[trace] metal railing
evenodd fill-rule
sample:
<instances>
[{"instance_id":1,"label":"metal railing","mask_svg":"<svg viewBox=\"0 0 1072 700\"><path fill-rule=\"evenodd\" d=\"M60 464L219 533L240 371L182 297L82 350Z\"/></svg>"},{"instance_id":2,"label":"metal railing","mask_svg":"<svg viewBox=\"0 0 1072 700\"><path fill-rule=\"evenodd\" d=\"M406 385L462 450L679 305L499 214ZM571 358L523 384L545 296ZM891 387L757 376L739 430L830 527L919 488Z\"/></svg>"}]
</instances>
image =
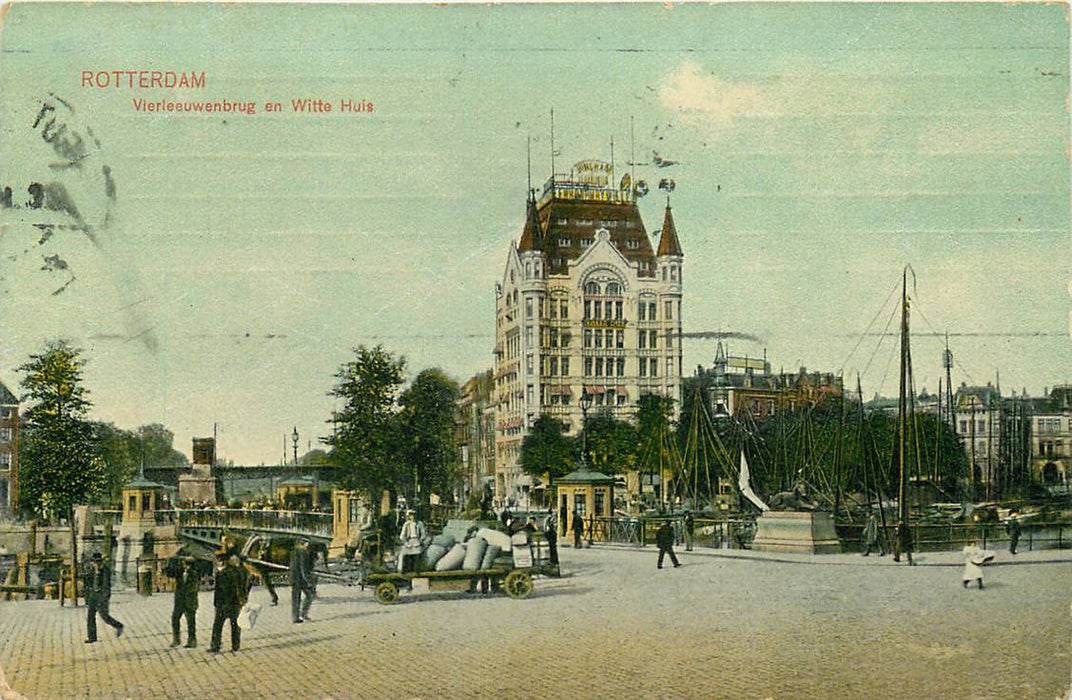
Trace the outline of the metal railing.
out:
<instances>
[{"instance_id":1,"label":"metal railing","mask_svg":"<svg viewBox=\"0 0 1072 700\"><path fill-rule=\"evenodd\" d=\"M211 509L175 509L174 514L174 521L180 528L202 528L225 527L229 528L289 532L330 536L333 530L333 514L296 511L238 509L209 508Z\"/></svg>"},{"instance_id":2,"label":"metal railing","mask_svg":"<svg viewBox=\"0 0 1072 700\"><path fill-rule=\"evenodd\" d=\"M1003 523L918 523L911 525L910 529L914 551L956 551L973 541L982 549L1009 548L1012 540ZM1065 521L1041 521L1022 524L1016 551L1025 551L1072 548L1072 523ZM860 551L864 550L863 523L855 524L838 524L836 529L843 546L847 551ZM880 535L885 543L893 542L894 528L888 527Z\"/></svg>"},{"instance_id":3,"label":"metal railing","mask_svg":"<svg viewBox=\"0 0 1072 700\"><path fill-rule=\"evenodd\" d=\"M594 541L637 546L655 545L656 533L663 523L669 521L673 529L675 544L686 544L686 535L683 519L679 516L661 516L641 517L616 516L589 519L585 535ZM694 523L693 546L716 548L748 548L754 536L755 522L750 519L733 519L695 518Z\"/></svg>"}]
</instances>

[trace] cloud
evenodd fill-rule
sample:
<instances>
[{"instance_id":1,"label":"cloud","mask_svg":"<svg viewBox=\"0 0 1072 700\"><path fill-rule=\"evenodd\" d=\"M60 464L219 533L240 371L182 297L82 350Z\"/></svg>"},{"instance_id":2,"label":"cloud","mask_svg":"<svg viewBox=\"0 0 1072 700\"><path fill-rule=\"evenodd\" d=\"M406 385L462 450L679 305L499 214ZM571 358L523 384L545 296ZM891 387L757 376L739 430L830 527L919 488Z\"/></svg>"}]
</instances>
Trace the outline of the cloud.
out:
<instances>
[{"instance_id":1,"label":"cloud","mask_svg":"<svg viewBox=\"0 0 1072 700\"><path fill-rule=\"evenodd\" d=\"M770 106L768 98L758 85L743 83L733 83L721 80L716 76L706 73L695 63L686 61L658 87L658 96L661 106L679 114L681 121L716 133L728 129L738 117L760 114Z\"/></svg>"}]
</instances>

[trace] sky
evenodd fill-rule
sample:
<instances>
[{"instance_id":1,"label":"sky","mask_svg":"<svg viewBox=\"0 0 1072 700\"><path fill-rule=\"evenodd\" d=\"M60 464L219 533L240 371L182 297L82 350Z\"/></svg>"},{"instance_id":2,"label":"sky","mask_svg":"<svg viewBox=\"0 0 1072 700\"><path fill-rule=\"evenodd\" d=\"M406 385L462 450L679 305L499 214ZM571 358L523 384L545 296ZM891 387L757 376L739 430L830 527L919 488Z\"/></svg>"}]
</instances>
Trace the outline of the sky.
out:
<instances>
[{"instance_id":1,"label":"sky","mask_svg":"<svg viewBox=\"0 0 1072 700\"><path fill-rule=\"evenodd\" d=\"M953 384L1001 381L1002 390L1035 393L1072 379L1072 243L1069 201L1069 25L1059 4L766 4L695 5L361 6L22 4L9 5L0 39L0 186L11 186L15 208L0 211L0 378L18 394L19 366L51 339L66 338L83 350L94 418L129 428L158 421L176 433L176 447L189 455L191 437L219 434L219 456L248 464L279 462L285 438L296 426L303 452L329 432L333 375L357 345L380 345L406 358L410 376L436 365L461 381L493 364L495 283L522 228L527 181L540 188L550 173L550 110L554 108L557 170L588 157L609 160L653 185L639 206L650 233L659 229L666 196L654 186L664 177L677 183L670 200L685 257L684 331L748 333L758 340L730 339L731 354L766 355L775 369L842 372L852 387L859 372L865 395L897 393L893 310L905 265L909 272L916 387L936 390L945 332L955 357ZM82 73L120 70L205 73L204 88L85 87ZM135 100L255 102L255 114L138 112ZM711 364L715 340L686 340L685 368ZM332 113L294 113L292 99L330 101ZM25 207L33 181L50 185L44 210ZM372 102L372 112L341 113L339 101ZM76 159L59 152L75 133L84 140Z\"/></svg>"}]
</instances>

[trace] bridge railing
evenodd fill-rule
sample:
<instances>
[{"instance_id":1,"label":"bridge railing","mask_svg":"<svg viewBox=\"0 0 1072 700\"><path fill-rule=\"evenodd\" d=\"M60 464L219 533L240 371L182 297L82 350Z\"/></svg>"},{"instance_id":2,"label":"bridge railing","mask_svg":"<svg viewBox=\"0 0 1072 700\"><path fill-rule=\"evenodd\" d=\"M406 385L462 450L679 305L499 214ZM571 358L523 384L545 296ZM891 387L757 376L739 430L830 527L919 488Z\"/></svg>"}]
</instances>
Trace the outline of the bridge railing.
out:
<instances>
[{"instance_id":1,"label":"bridge railing","mask_svg":"<svg viewBox=\"0 0 1072 700\"><path fill-rule=\"evenodd\" d=\"M210 509L177 509L173 511L176 524L180 527L201 527L205 528L218 527L275 531L281 531L332 536L333 514L300 511L208 508Z\"/></svg>"}]
</instances>

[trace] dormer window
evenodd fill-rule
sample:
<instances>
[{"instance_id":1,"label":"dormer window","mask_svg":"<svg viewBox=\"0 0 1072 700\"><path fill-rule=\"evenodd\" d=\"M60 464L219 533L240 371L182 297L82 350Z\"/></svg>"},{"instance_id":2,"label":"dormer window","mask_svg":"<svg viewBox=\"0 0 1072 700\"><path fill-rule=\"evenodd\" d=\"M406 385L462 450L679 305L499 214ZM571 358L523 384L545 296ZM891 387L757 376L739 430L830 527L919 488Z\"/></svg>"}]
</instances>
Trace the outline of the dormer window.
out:
<instances>
[{"instance_id":1,"label":"dormer window","mask_svg":"<svg viewBox=\"0 0 1072 700\"><path fill-rule=\"evenodd\" d=\"M639 241L635 239L630 239L626 241L626 247L630 249L639 249Z\"/></svg>"}]
</instances>

